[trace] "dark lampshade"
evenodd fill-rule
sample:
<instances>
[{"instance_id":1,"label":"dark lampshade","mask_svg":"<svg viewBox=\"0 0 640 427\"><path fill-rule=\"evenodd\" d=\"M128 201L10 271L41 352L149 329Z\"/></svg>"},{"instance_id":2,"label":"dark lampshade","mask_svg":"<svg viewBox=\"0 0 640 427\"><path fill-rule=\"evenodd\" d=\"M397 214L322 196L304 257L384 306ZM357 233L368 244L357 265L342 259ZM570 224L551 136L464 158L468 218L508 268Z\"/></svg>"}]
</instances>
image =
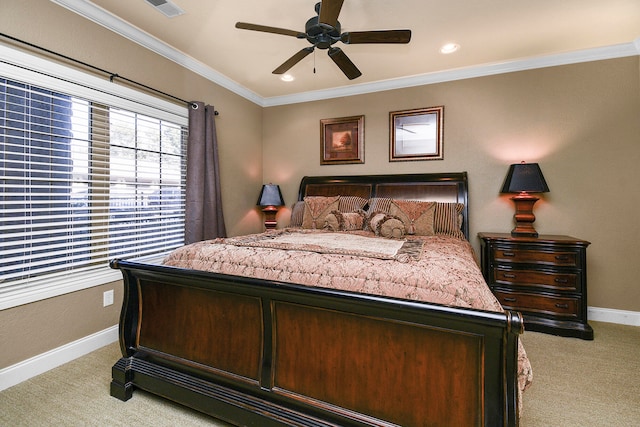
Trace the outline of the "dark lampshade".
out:
<instances>
[{"instance_id":1,"label":"dark lampshade","mask_svg":"<svg viewBox=\"0 0 640 427\"><path fill-rule=\"evenodd\" d=\"M539 198L528 193L538 193L549 192L549 189L539 166L537 163L523 163L517 164L511 164L500 193L518 193L511 198L515 203L516 211L514 217L517 226L512 230L511 235L515 237L538 237L538 233L533 226L535 219L533 212L533 206Z\"/></svg>"},{"instance_id":2,"label":"dark lampshade","mask_svg":"<svg viewBox=\"0 0 640 427\"><path fill-rule=\"evenodd\" d=\"M549 189L539 166L537 163L523 163L509 165L510 167L501 190L501 193L518 193L522 192L537 193L549 192Z\"/></svg>"},{"instance_id":3,"label":"dark lampshade","mask_svg":"<svg viewBox=\"0 0 640 427\"><path fill-rule=\"evenodd\" d=\"M271 184L263 185L256 205L263 207L270 206L282 206L285 204L280 190L279 185Z\"/></svg>"}]
</instances>

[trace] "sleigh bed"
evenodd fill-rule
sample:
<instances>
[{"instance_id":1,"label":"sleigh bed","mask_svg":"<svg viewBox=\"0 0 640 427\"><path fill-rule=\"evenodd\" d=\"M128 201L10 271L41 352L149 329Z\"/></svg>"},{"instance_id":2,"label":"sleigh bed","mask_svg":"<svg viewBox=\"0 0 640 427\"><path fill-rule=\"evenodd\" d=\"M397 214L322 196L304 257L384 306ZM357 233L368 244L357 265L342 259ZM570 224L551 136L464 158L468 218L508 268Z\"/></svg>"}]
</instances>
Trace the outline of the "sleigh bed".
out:
<instances>
[{"instance_id":1,"label":"sleigh bed","mask_svg":"<svg viewBox=\"0 0 640 427\"><path fill-rule=\"evenodd\" d=\"M290 228L254 235L200 242L176 250L160 265L115 259L110 265L122 271L125 289L119 332L122 355L112 369L111 395L126 401L138 387L236 425L355 426L517 426L522 392L531 380L530 365L518 338L524 327L519 313L502 310L484 282L469 243L467 173L303 177ZM314 203L323 204L323 215L313 216ZM418 221L401 215L421 209Z\"/></svg>"}]
</instances>

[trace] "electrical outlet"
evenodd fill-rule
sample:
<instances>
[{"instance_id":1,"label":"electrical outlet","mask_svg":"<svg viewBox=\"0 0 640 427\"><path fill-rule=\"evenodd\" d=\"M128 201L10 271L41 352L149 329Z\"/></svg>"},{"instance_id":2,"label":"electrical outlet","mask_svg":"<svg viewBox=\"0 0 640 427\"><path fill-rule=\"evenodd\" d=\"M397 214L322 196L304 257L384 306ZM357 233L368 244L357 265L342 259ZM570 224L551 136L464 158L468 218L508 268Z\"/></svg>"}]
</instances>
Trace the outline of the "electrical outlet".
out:
<instances>
[{"instance_id":1,"label":"electrical outlet","mask_svg":"<svg viewBox=\"0 0 640 427\"><path fill-rule=\"evenodd\" d=\"M110 291L105 291L103 294L103 307L106 307L113 304L114 302L114 290L108 290Z\"/></svg>"}]
</instances>

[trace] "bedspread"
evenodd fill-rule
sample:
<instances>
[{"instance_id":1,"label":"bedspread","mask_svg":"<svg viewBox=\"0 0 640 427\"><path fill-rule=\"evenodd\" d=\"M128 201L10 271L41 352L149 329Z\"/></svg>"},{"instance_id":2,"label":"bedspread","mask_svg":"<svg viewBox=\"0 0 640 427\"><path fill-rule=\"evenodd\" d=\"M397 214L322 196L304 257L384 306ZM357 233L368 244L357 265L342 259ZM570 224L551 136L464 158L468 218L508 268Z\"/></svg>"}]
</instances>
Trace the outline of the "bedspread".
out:
<instances>
[{"instance_id":1,"label":"bedspread","mask_svg":"<svg viewBox=\"0 0 640 427\"><path fill-rule=\"evenodd\" d=\"M307 238L286 251L280 238L290 243L295 236L309 237L325 231L294 229L284 229L254 235L232 238L222 238L199 242L179 248L166 257L164 265L313 286L462 307L501 312L503 309L486 284L476 260L473 249L468 241L446 236L407 236L409 256L400 249L395 252L388 248L388 239L377 238L371 233L362 231L352 232L340 232L342 236L349 233L364 239L355 247L336 247ZM519 353L518 383L521 394L530 384L532 377L531 365L520 342Z\"/></svg>"}]
</instances>

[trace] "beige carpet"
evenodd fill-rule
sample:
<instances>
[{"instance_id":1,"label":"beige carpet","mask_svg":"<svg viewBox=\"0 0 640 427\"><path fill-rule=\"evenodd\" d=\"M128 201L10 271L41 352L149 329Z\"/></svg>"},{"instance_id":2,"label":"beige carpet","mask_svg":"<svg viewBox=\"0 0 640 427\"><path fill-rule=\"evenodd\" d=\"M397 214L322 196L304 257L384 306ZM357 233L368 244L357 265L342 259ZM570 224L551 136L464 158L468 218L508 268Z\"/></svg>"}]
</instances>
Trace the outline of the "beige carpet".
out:
<instances>
[{"instance_id":1,"label":"beige carpet","mask_svg":"<svg viewBox=\"0 0 640 427\"><path fill-rule=\"evenodd\" d=\"M534 369L534 383L524 396L524 413L521 420L522 427L565 427L640 426L640 328L596 322L592 322L597 337L593 342L529 332L525 333L523 340ZM11 426L223 426L227 425L214 419L141 391L135 391L132 399L125 403L109 396L109 385L112 365L121 356L116 343L32 379L0 392L0 426Z\"/></svg>"},{"instance_id":2,"label":"beige carpet","mask_svg":"<svg viewBox=\"0 0 640 427\"><path fill-rule=\"evenodd\" d=\"M534 376L533 383L524 396L524 406L521 422L522 427L554 426L569 427L636 427L640 426L640 327L636 327L597 322L589 322L595 331L595 341L587 341L530 332L525 332L522 340L532 364Z\"/></svg>"}]
</instances>

